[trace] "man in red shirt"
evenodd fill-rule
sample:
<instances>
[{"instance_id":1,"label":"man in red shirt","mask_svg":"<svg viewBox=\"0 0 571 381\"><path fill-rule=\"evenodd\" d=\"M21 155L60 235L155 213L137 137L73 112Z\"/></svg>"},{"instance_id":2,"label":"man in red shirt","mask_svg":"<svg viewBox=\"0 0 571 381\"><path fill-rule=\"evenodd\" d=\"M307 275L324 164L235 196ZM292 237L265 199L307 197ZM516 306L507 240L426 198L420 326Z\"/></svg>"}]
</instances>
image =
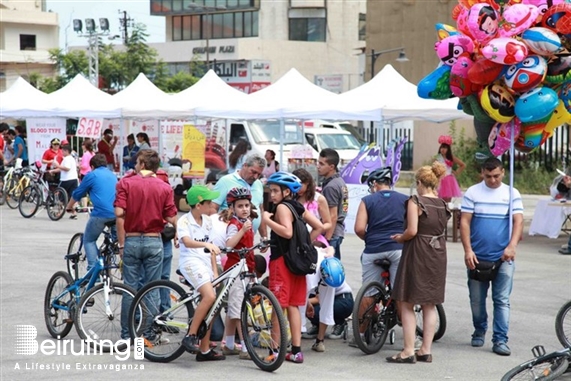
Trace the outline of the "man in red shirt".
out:
<instances>
[{"instance_id":1,"label":"man in red shirt","mask_svg":"<svg viewBox=\"0 0 571 381\"><path fill-rule=\"evenodd\" d=\"M118 141L118 137L114 137L112 129L106 129L104 132L103 137L97 145L98 153L104 154L106 158L108 164L107 165L109 170L114 171L115 169L115 160L113 152Z\"/></svg>"},{"instance_id":2,"label":"man in red shirt","mask_svg":"<svg viewBox=\"0 0 571 381\"><path fill-rule=\"evenodd\" d=\"M163 245L161 233L164 227L164 220L172 224L176 231L177 217L177 211L172 188L162 180L156 177L156 173L159 167L159 154L153 150L143 150L138 152L137 159L134 172L122 178L118 183L116 188L115 211L119 248L123 261L123 271L124 283L136 290L152 281L160 279L162 270L163 256ZM130 305L132 300L131 296L124 296L122 302L121 321L122 329L121 336L123 340L129 338L128 327L128 317ZM157 336L153 337L144 337L149 341L153 342Z\"/></svg>"}]
</instances>

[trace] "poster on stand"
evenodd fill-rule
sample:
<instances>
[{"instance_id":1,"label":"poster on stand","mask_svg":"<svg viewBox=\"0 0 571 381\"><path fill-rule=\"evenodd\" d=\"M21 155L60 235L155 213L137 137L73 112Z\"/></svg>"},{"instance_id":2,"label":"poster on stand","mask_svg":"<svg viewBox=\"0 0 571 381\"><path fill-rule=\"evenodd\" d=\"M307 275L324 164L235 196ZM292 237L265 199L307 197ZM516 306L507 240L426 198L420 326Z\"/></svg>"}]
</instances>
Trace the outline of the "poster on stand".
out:
<instances>
[{"instance_id":1,"label":"poster on stand","mask_svg":"<svg viewBox=\"0 0 571 381\"><path fill-rule=\"evenodd\" d=\"M50 143L52 139L57 138L61 141L66 139L66 118L32 118L26 119L27 135L27 143L29 163L32 163L42 158L44 152L50 147Z\"/></svg>"},{"instance_id":2,"label":"poster on stand","mask_svg":"<svg viewBox=\"0 0 571 381\"><path fill-rule=\"evenodd\" d=\"M206 136L197 126L190 124L185 124L183 130L183 148L182 152L183 166L183 176L185 176L200 179L204 179L205 175L205 158L204 154L206 146Z\"/></svg>"}]
</instances>

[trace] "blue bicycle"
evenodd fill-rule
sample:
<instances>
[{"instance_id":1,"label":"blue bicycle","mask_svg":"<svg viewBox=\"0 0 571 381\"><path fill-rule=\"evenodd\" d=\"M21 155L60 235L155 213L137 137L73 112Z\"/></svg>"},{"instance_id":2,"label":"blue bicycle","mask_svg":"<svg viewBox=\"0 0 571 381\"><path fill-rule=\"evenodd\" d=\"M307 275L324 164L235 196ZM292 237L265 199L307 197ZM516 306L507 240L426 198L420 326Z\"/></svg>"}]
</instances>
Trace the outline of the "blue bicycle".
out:
<instances>
[{"instance_id":1,"label":"blue bicycle","mask_svg":"<svg viewBox=\"0 0 571 381\"><path fill-rule=\"evenodd\" d=\"M51 277L47 287L44 302L44 314L46 326L51 336L60 339L68 335L74 323L79 336L102 351L110 350L118 340L128 337L128 332L121 334L121 309L122 299L124 294L134 297L137 292L130 287L120 283L114 283L112 273L117 266L114 261L116 249L116 243L106 239L100 250L100 254L96 263L85 275L75 281L66 270L57 272ZM80 257L79 253L65 255L66 260L78 261Z\"/></svg>"}]
</instances>

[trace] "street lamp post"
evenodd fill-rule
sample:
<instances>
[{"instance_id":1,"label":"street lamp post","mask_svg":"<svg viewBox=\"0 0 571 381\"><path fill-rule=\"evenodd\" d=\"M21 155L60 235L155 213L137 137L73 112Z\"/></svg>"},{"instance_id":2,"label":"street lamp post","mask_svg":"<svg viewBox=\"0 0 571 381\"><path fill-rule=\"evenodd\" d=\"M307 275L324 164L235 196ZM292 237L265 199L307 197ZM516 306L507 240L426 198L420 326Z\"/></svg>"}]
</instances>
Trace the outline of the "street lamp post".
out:
<instances>
[{"instance_id":1,"label":"street lamp post","mask_svg":"<svg viewBox=\"0 0 571 381\"><path fill-rule=\"evenodd\" d=\"M100 18L99 20L101 32L97 32L97 28L94 19L89 18L85 20L86 33L83 32L83 25L82 21L78 19L74 19L73 22L74 31L78 33L79 36L88 38L88 42L89 46L88 51L89 57L89 80L95 87L99 87L99 77L98 56L99 48L98 40L99 36L109 35L109 22L107 18Z\"/></svg>"},{"instance_id":2,"label":"street lamp post","mask_svg":"<svg viewBox=\"0 0 571 381\"><path fill-rule=\"evenodd\" d=\"M373 48L371 51L371 54L367 55L367 56L371 57L371 80L375 75L375 63L378 57L383 54L393 52L400 51L398 58L395 60L398 62L407 62L410 60L406 56L403 46L398 48L389 49L376 52ZM374 143L374 122L370 122L370 130L369 139L370 143ZM383 127L381 123L380 130L381 132ZM377 143L382 143L382 141L381 141Z\"/></svg>"}]
</instances>

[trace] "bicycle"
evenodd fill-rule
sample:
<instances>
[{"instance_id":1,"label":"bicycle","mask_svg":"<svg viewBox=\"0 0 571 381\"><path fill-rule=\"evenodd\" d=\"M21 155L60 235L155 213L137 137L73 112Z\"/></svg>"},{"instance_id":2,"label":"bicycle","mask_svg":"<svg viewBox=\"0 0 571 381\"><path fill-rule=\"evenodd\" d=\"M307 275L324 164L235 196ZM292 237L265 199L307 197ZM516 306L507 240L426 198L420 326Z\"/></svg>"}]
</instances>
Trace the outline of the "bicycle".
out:
<instances>
[{"instance_id":1,"label":"bicycle","mask_svg":"<svg viewBox=\"0 0 571 381\"><path fill-rule=\"evenodd\" d=\"M263 371L274 371L280 367L286 357L287 341L286 324L282 309L272 292L260 284L255 274L248 272L245 259L248 252L269 246L267 242L262 242L251 248L236 249L224 248L222 253L238 253L241 260L212 281L213 288L221 287L215 302L201 324L197 334L199 338L203 338L218 314L234 282L239 279L244 285L245 292L241 312L241 325L247 350L254 363ZM195 307L200 301L201 297L199 291L192 289L187 293L180 285L169 280L158 280L148 284L139 291L132 302L129 316L131 338L143 337L145 344L144 357L153 362L170 362L181 356L186 351L181 342L186 335L194 314ZM279 327L279 343L272 340L272 328L276 321ZM161 295L168 294L171 307L161 307ZM278 355L268 355L271 349L278 347ZM244 280L250 278L251 282ZM140 316L138 311L143 311Z\"/></svg>"},{"instance_id":2,"label":"bicycle","mask_svg":"<svg viewBox=\"0 0 571 381\"><path fill-rule=\"evenodd\" d=\"M8 170L4 169L3 169L1 170L0 171L0 205L4 205L5 203L6 197L5 199L4 184L4 178Z\"/></svg>"},{"instance_id":3,"label":"bicycle","mask_svg":"<svg viewBox=\"0 0 571 381\"><path fill-rule=\"evenodd\" d=\"M377 353L383 346L388 336L391 345L395 340L394 326L400 325L396 301L392 299L389 268L391 264L389 260L376 259L373 263L382 268L381 276L384 283L373 281L361 287L355 299L352 321L355 343L365 354ZM433 341L437 341L444 335L446 328L446 318L443 305L436 305L437 321ZM419 304L414 306L417 321L416 334L421 337L423 333L422 322L422 308ZM363 338L360 333L364 330Z\"/></svg>"},{"instance_id":4,"label":"bicycle","mask_svg":"<svg viewBox=\"0 0 571 381\"><path fill-rule=\"evenodd\" d=\"M66 259L67 263L67 270L72 279L76 280L83 276L87 273L87 259L83 244L84 232L79 232L73 235L68 245L67 254L77 254L76 257ZM122 264L121 260L118 256L117 242L116 235L112 232L112 228L115 224L115 220L105 224L105 227L102 233L103 241L97 245L100 252L107 246L111 246L114 248L112 257L110 262L114 266L109 270L112 277L119 281L122 280L122 275L121 268Z\"/></svg>"},{"instance_id":5,"label":"bicycle","mask_svg":"<svg viewBox=\"0 0 571 381\"><path fill-rule=\"evenodd\" d=\"M41 170L35 174L32 183L25 187L22 191L20 195L18 207L21 215L25 218L30 218L34 216L42 205L47 210L48 216L51 220L56 221L62 218L65 213L68 200L67 192L62 188L58 186L52 190L49 185L43 178Z\"/></svg>"},{"instance_id":6,"label":"bicycle","mask_svg":"<svg viewBox=\"0 0 571 381\"><path fill-rule=\"evenodd\" d=\"M133 298L137 292L130 287L120 283L114 283L109 271L117 265L112 263L116 244L107 243L103 247L96 263L83 277L73 280L72 276L66 271L58 271L49 280L44 299L44 317L47 329L52 337L60 339L68 335L74 323L80 337L96 347L100 347L102 351L108 351L114 346L113 342L126 338L120 336L121 329L120 324L122 298L125 293ZM79 260L79 253L65 255L65 259L73 262ZM101 278L102 282L96 285L96 282Z\"/></svg>"},{"instance_id":7,"label":"bicycle","mask_svg":"<svg viewBox=\"0 0 571 381\"><path fill-rule=\"evenodd\" d=\"M31 180L33 177L33 171L31 167L19 167L21 168L10 167L4 176L3 195L5 201L9 208L14 209L18 207L21 192L29 185Z\"/></svg>"},{"instance_id":8,"label":"bicycle","mask_svg":"<svg viewBox=\"0 0 571 381\"><path fill-rule=\"evenodd\" d=\"M525 362L515 367L509 371L502 377L501 381L530 380L534 380L549 381L554 380L567 371L571 360L571 349L567 348L547 354L542 345L538 345L532 348L532 352L535 358Z\"/></svg>"},{"instance_id":9,"label":"bicycle","mask_svg":"<svg viewBox=\"0 0 571 381\"><path fill-rule=\"evenodd\" d=\"M556 334L560 342L564 347L571 348L571 299L561 307L556 317L555 322L555 326Z\"/></svg>"}]
</instances>

